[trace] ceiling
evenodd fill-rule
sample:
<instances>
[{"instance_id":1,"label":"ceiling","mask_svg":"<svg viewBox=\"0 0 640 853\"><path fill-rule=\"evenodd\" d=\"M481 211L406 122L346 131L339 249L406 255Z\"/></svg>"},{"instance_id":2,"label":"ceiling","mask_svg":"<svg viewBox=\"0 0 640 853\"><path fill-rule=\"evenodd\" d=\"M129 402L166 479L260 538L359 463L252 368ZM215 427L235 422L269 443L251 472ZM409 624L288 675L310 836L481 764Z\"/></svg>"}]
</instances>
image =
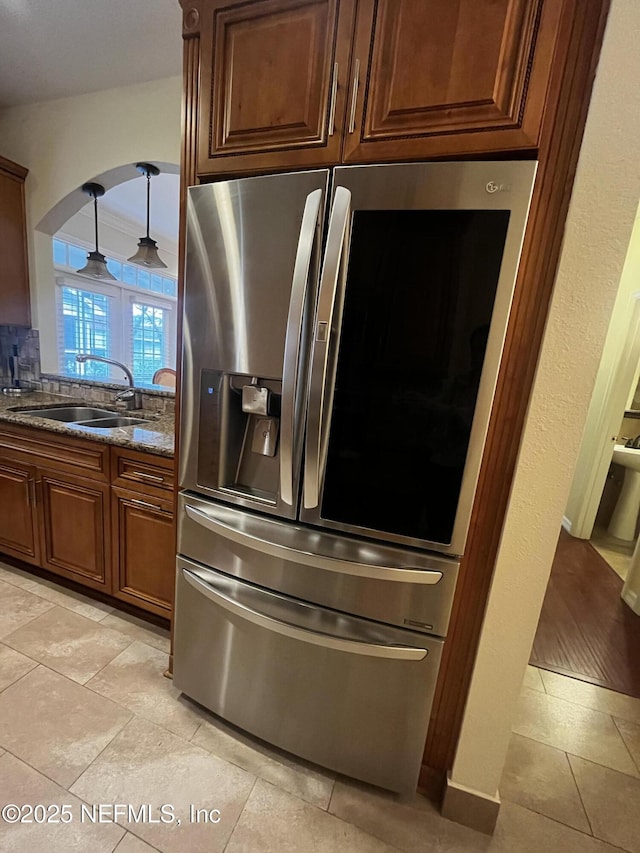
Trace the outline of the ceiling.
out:
<instances>
[{"instance_id":1,"label":"ceiling","mask_svg":"<svg viewBox=\"0 0 640 853\"><path fill-rule=\"evenodd\" d=\"M178 233L179 203L179 175L162 173L151 179L150 236L158 240L165 239L177 245ZM115 216L134 224L137 229L137 237L144 236L146 229L146 178L141 176L136 180L128 181L109 189L99 203L102 210L107 210ZM93 201L88 206L93 217Z\"/></svg>"},{"instance_id":2,"label":"ceiling","mask_svg":"<svg viewBox=\"0 0 640 853\"><path fill-rule=\"evenodd\" d=\"M0 108L61 98L180 74L182 69L181 11L177 0L0 0Z\"/></svg>"}]
</instances>

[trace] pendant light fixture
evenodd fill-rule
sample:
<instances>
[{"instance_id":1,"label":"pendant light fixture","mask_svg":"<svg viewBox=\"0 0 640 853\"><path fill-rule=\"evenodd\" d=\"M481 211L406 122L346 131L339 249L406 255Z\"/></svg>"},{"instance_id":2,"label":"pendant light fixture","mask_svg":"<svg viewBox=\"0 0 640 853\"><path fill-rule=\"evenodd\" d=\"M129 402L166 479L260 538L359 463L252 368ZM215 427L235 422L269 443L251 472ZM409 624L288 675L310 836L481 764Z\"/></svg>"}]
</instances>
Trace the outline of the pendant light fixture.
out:
<instances>
[{"instance_id":1,"label":"pendant light fixture","mask_svg":"<svg viewBox=\"0 0 640 853\"><path fill-rule=\"evenodd\" d=\"M95 235L95 250L88 253L86 266L76 271L78 274L87 276L95 279L108 280L113 281L117 280L108 270L105 257L99 250L98 231L98 208L97 199L105 194L105 190L103 186L97 183L90 182L83 185L82 190L84 193L93 197L94 201Z\"/></svg>"},{"instance_id":2,"label":"pendant light fixture","mask_svg":"<svg viewBox=\"0 0 640 853\"><path fill-rule=\"evenodd\" d=\"M147 163L137 163L136 167L147 179L147 207L146 230L146 236L140 238L137 252L127 261L151 268L166 268L166 264L162 262L158 255L157 244L149 235L150 201L150 186L151 176L157 176L160 170L154 165Z\"/></svg>"}]
</instances>

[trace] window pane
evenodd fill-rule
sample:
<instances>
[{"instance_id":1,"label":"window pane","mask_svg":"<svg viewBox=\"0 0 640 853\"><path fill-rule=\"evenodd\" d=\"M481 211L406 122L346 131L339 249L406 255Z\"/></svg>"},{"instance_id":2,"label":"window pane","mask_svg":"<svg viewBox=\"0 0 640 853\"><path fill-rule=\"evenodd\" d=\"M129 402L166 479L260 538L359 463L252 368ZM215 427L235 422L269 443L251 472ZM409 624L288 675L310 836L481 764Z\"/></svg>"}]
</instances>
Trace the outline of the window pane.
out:
<instances>
[{"instance_id":1,"label":"window pane","mask_svg":"<svg viewBox=\"0 0 640 853\"><path fill-rule=\"evenodd\" d=\"M117 279L122 281L122 263L111 259L107 259L106 263L108 271Z\"/></svg>"},{"instance_id":2,"label":"window pane","mask_svg":"<svg viewBox=\"0 0 640 853\"><path fill-rule=\"evenodd\" d=\"M92 361L81 364L74 359L77 353L88 353L108 357L110 348L110 331L109 327L110 309L108 297L103 295L66 286L62 288L61 372L66 375L105 379L109 378L109 366L103 363Z\"/></svg>"},{"instance_id":3,"label":"window pane","mask_svg":"<svg viewBox=\"0 0 640 853\"><path fill-rule=\"evenodd\" d=\"M150 289L150 277L148 272L144 270L137 270L137 283L139 287L146 289Z\"/></svg>"},{"instance_id":4,"label":"window pane","mask_svg":"<svg viewBox=\"0 0 640 853\"><path fill-rule=\"evenodd\" d=\"M136 284L136 268L129 264L123 264L123 268L122 279L126 284Z\"/></svg>"},{"instance_id":5,"label":"window pane","mask_svg":"<svg viewBox=\"0 0 640 853\"><path fill-rule=\"evenodd\" d=\"M163 292L167 295L176 296L176 281L165 277L163 277Z\"/></svg>"},{"instance_id":6,"label":"window pane","mask_svg":"<svg viewBox=\"0 0 640 853\"><path fill-rule=\"evenodd\" d=\"M87 261L87 251L77 246L69 244L68 248L69 266L76 270L84 267Z\"/></svg>"},{"instance_id":7,"label":"window pane","mask_svg":"<svg viewBox=\"0 0 640 853\"><path fill-rule=\"evenodd\" d=\"M67 244L62 241L57 239L53 239L53 258L54 264L63 266L67 264Z\"/></svg>"},{"instance_id":8,"label":"window pane","mask_svg":"<svg viewBox=\"0 0 640 853\"><path fill-rule=\"evenodd\" d=\"M156 370L166 365L166 355L167 311L163 308L137 303L132 303L132 356L133 372L136 382L150 383Z\"/></svg>"},{"instance_id":9,"label":"window pane","mask_svg":"<svg viewBox=\"0 0 640 853\"><path fill-rule=\"evenodd\" d=\"M151 274L151 289L155 292L162 293L162 276L155 274Z\"/></svg>"}]
</instances>

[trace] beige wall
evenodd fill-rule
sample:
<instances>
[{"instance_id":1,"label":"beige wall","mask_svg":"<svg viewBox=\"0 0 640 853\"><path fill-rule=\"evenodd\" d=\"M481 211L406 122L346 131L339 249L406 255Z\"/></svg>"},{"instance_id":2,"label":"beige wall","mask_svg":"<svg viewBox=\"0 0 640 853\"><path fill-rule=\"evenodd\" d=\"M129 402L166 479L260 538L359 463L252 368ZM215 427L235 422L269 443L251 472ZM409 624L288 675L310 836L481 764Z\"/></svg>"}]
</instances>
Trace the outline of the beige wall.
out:
<instances>
[{"instance_id":1,"label":"beige wall","mask_svg":"<svg viewBox=\"0 0 640 853\"><path fill-rule=\"evenodd\" d=\"M490 594L458 748L451 776L453 783L493 798L497 793L524 671L534 636L588 408L640 196L640 52L640 4L635 0L613 0L572 198L561 263L549 317Z\"/></svg>"},{"instance_id":2,"label":"beige wall","mask_svg":"<svg viewBox=\"0 0 640 853\"><path fill-rule=\"evenodd\" d=\"M640 365L640 333L638 329L640 306L640 210L638 210L632 231L590 405L564 517L564 524L574 537L590 539L612 456L615 436L620 432L620 422L637 384ZM627 234L625 211L633 204L633 193L639 189L632 177L627 184L628 194L615 199L620 217L616 241L602 246L605 252L603 263L612 263L612 271L618 270L616 263L620 253L619 239ZM608 229L602 228L602 235L608 237ZM640 155L635 172L640 171ZM593 298L602 298L603 294L598 292Z\"/></svg>"},{"instance_id":3,"label":"beige wall","mask_svg":"<svg viewBox=\"0 0 640 853\"><path fill-rule=\"evenodd\" d=\"M113 182L118 183L121 167L141 161L178 164L180 156L181 122L181 76L43 103L12 107L0 112L0 154L30 169L26 184L27 214L30 260L32 314L34 326L39 329L43 370L53 372L56 368L55 326L49 319L55 316L50 233L54 233L62 223L49 227L46 217L66 199L69 203L65 219L87 203L79 189L82 184L111 172ZM131 165L131 177L136 176L135 168Z\"/></svg>"}]
</instances>

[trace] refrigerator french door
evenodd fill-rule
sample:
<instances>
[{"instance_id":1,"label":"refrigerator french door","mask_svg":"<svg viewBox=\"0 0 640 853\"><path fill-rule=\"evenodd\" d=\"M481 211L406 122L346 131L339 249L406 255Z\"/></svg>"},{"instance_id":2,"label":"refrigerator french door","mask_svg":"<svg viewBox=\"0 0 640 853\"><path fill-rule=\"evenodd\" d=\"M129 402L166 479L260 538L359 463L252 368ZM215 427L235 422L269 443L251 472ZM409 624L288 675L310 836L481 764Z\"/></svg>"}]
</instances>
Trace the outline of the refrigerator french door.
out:
<instances>
[{"instance_id":1,"label":"refrigerator french door","mask_svg":"<svg viewBox=\"0 0 640 853\"><path fill-rule=\"evenodd\" d=\"M398 791L414 788L483 450L535 172L535 162L440 163L349 167L227 181L189 189L179 472L180 486L174 675L176 686L222 717L283 748L338 771Z\"/></svg>"}]
</instances>

